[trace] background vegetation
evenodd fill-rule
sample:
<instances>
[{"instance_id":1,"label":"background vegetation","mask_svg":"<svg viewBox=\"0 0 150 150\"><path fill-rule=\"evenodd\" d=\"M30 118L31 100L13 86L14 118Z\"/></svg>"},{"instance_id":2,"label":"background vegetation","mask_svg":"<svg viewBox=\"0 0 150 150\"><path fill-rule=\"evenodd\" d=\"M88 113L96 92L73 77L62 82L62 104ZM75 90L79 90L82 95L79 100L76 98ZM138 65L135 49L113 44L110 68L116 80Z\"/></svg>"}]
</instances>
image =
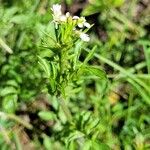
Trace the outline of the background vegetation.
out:
<instances>
[{"instance_id":1,"label":"background vegetation","mask_svg":"<svg viewBox=\"0 0 150 150\"><path fill-rule=\"evenodd\" d=\"M87 1L81 0L68 0L64 1L52 0L0 0L0 149L4 150L19 149L37 149L58 150L69 149L71 150L82 149L86 150L91 147L91 150L108 149L121 150L119 149L132 150L141 150L150 149L150 68L150 0L91 0ZM46 86L47 82L45 75L38 62L37 56L46 57L50 57L50 51L41 46L41 40L49 27L49 24L52 19L50 8L54 3L61 3L63 7L64 12L69 11L73 15L84 15L90 23L95 25L89 30L91 41L83 46L78 44L82 51L81 62L85 58L90 50L97 44L96 51L92 59L88 63L92 65L97 65L106 72L109 81L87 77L76 90L68 89L68 93L69 98L66 102L73 116L75 126L68 124L66 118L55 97L49 94Z\"/></svg>"}]
</instances>

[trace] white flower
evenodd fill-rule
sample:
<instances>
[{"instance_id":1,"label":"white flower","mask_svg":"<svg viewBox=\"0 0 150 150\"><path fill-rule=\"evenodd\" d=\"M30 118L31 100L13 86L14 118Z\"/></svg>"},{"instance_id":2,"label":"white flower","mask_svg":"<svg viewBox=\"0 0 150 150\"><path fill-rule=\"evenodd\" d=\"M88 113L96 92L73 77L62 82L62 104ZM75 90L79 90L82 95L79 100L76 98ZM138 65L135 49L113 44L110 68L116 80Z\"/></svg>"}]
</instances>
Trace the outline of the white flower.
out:
<instances>
[{"instance_id":1,"label":"white flower","mask_svg":"<svg viewBox=\"0 0 150 150\"><path fill-rule=\"evenodd\" d=\"M70 18L70 13L68 11L66 14L67 19L69 16Z\"/></svg>"},{"instance_id":2,"label":"white flower","mask_svg":"<svg viewBox=\"0 0 150 150\"><path fill-rule=\"evenodd\" d=\"M52 6L51 10L52 10L54 15L60 15L58 16L62 15L61 9L61 5L57 4L56 4Z\"/></svg>"},{"instance_id":3,"label":"white flower","mask_svg":"<svg viewBox=\"0 0 150 150\"><path fill-rule=\"evenodd\" d=\"M78 25L77 23L78 27L83 28L84 26L84 24L86 21L84 17L80 17L78 20Z\"/></svg>"},{"instance_id":4,"label":"white flower","mask_svg":"<svg viewBox=\"0 0 150 150\"><path fill-rule=\"evenodd\" d=\"M61 29L61 25L65 25L67 31L68 30L74 30L70 32L72 32L72 34L75 34L82 39L82 40L87 42L91 40L90 39L89 35L82 32L83 29L81 28L87 27L85 28L89 28L92 26L87 22L86 21L85 17L81 17L75 16L72 17L68 11L65 15L64 15L61 10L61 5L57 4L53 5L51 9L53 13L52 16L53 14L53 22L55 23L55 27L57 30L59 26L59 24ZM82 29L79 30L81 31L76 30L77 26ZM65 34L67 33L62 33Z\"/></svg>"},{"instance_id":5,"label":"white flower","mask_svg":"<svg viewBox=\"0 0 150 150\"><path fill-rule=\"evenodd\" d=\"M84 25L85 27L90 28L92 26L87 22L85 22Z\"/></svg>"},{"instance_id":6,"label":"white flower","mask_svg":"<svg viewBox=\"0 0 150 150\"><path fill-rule=\"evenodd\" d=\"M78 27L82 28L85 27L90 28L91 26L87 21L86 23L86 19L83 17L82 17L78 19Z\"/></svg>"},{"instance_id":7,"label":"white flower","mask_svg":"<svg viewBox=\"0 0 150 150\"><path fill-rule=\"evenodd\" d=\"M80 18L77 16L73 16L73 20L78 20Z\"/></svg>"},{"instance_id":8,"label":"white flower","mask_svg":"<svg viewBox=\"0 0 150 150\"><path fill-rule=\"evenodd\" d=\"M88 42L90 41L90 39L89 35L81 32L80 35L80 37L83 41Z\"/></svg>"},{"instance_id":9,"label":"white flower","mask_svg":"<svg viewBox=\"0 0 150 150\"><path fill-rule=\"evenodd\" d=\"M53 12L53 17L54 21L59 21L60 19L61 14L62 15L61 9L61 5L57 4L56 4L54 5L53 5L51 9Z\"/></svg>"},{"instance_id":10,"label":"white flower","mask_svg":"<svg viewBox=\"0 0 150 150\"><path fill-rule=\"evenodd\" d=\"M65 22L66 22L67 18L65 15L61 15L63 16L60 16L60 21Z\"/></svg>"}]
</instances>

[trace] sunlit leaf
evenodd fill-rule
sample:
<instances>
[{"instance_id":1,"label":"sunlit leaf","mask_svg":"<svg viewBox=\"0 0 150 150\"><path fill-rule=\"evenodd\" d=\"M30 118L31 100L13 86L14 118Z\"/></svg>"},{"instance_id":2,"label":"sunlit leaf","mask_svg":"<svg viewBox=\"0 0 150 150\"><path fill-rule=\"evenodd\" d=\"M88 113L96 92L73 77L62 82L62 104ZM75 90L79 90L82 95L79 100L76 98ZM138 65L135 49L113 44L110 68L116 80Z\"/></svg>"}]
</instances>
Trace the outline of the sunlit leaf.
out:
<instances>
[{"instance_id":1,"label":"sunlit leaf","mask_svg":"<svg viewBox=\"0 0 150 150\"><path fill-rule=\"evenodd\" d=\"M40 57L39 55L38 58L39 62L38 62L41 66L45 72L46 73L46 77L49 78L50 76L50 67L48 63L45 59Z\"/></svg>"},{"instance_id":2,"label":"sunlit leaf","mask_svg":"<svg viewBox=\"0 0 150 150\"><path fill-rule=\"evenodd\" d=\"M40 111L38 114L40 118L46 121L54 120L55 118L55 116L52 112L48 111Z\"/></svg>"}]
</instances>

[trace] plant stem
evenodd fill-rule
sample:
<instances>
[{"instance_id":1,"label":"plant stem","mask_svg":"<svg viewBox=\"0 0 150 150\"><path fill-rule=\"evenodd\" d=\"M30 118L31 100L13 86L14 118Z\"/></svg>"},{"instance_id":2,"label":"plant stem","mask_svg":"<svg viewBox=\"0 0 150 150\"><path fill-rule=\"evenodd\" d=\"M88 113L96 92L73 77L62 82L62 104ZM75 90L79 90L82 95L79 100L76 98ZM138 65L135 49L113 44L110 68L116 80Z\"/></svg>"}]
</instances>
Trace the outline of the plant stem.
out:
<instances>
[{"instance_id":1,"label":"plant stem","mask_svg":"<svg viewBox=\"0 0 150 150\"><path fill-rule=\"evenodd\" d=\"M11 143L11 141L7 132L5 128L1 125L0 126L0 131L6 143L10 145Z\"/></svg>"},{"instance_id":2,"label":"plant stem","mask_svg":"<svg viewBox=\"0 0 150 150\"><path fill-rule=\"evenodd\" d=\"M2 112L0 112L0 117L6 117L7 120L7 118L15 121L21 124L25 127L29 129L32 129L33 127L31 124L23 120L19 117L13 114L9 114Z\"/></svg>"},{"instance_id":3,"label":"plant stem","mask_svg":"<svg viewBox=\"0 0 150 150\"><path fill-rule=\"evenodd\" d=\"M60 97L59 100L60 106L62 107L62 111L63 110L65 115L69 122L70 124L72 121L72 116L70 111L66 104L66 103L62 97Z\"/></svg>"},{"instance_id":4,"label":"plant stem","mask_svg":"<svg viewBox=\"0 0 150 150\"><path fill-rule=\"evenodd\" d=\"M15 142L16 150L22 150L22 148L20 140L17 133L15 133L17 132L13 133L14 141Z\"/></svg>"},{"instance_id":5,"label":"plant stem","mask_svg":"<svg viewBox=\"0 0 150 150\"><path fill-rule=\"evenodd\" d=\"M21 124L25 127L29 129L32 129L33 128L31 124L23 120L19 117L15 115L11 114L7 114L7 116L8 118L13 120Z\"/></svg>"},{"instance_id":6,"label":"plant stem","mask_svg":"<svg viewBox=\"0 0 150 150\"><path fill-rule=\"evenodd\" d=\"M65 71L66 67L67 69L66 62L66 58L67 52L66 54L66 49L62 49L62 50L59 55L59 59L60 73L59 84L60 84L62 89L60 89L64 91L64 86L66 86L66 82L65 84L66 78L64 77ZM72 121L72 116L70 111L66 104L66 103L63 97L62 91L58 91L60 92L58 95L58 97L59 103L69 123L73 122Z\"/></svg>"}]
</instances>

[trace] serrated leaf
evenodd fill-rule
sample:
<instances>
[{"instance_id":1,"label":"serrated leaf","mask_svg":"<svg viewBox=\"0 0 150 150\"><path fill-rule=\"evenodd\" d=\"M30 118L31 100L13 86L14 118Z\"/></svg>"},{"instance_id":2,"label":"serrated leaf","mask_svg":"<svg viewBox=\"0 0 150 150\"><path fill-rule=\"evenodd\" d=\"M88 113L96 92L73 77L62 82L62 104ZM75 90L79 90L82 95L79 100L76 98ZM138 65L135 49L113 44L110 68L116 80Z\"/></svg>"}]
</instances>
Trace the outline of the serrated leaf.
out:
<instances>
[{"instance_id":1,"label":"serrated leaf","mask_svg":"<svg viewBox=\"0 0 150 150\"><path fill-rule=\"evenodd\" d=\"M41 66L45 72L46 73L46 77L49 78L50 76L50 67L47 61L39 56L38 57L39 62L38 62Z\"/></svg>"}]
</instances>

